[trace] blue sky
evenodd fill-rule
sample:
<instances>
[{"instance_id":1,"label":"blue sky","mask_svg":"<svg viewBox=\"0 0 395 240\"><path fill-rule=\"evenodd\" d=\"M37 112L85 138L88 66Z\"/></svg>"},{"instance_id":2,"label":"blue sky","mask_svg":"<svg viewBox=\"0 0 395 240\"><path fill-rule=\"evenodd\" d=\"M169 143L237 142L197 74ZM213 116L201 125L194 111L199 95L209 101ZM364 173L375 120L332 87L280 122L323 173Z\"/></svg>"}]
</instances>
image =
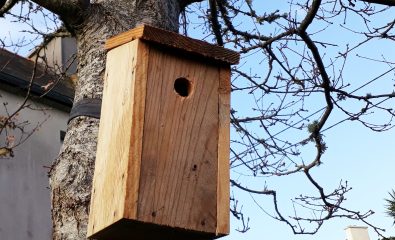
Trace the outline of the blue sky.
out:
<instances>
[{"instance_id":1,"label":"blue sky","mask_svg":"<svg viewBox=\"0 0 395 240\"><path fill-rule=\"evenodd\" d=\"M366 211L370 209L377 212L370 218L370 222L387 230L387 235L395 235L395 230L392 224L393 220L386 216L383 199L388 197L388 191L394 187L393 171L394 167L394 150L393 146L394 130L383 133L373 133L362 127L351 124L343 124L325 135L329 147L324 157L324 164L314 171L314 175L328 188L336 186L340 180L347 180L353 189L348 195L346 206L357 210ZM239 224L232 219L232 230L231 235L223 239L229 240L244 239L252 240L265 239L300 239L341 240L345 238L344 228L350 225L365 225L358 222L345 219L336 219L326 222L320 231L315 235L294 236L289 227L270 218L251 201L246 200L244 207L250 215L251 230L244 234L240 234L234 230ZM284 178L280 187L283 188L281 198L285 204L289 204L289 200L293 196L283 189L297 188L300 192L312 190L306 185L306 181L301 175L300 178ZM371 240L377 239L377 235L369 228ZM263 205L268 204L267 209L271 209L271 202L262 200ZM250 200L250 196L246 194L245 198Z\"/></svg>"},{"instance_id":2,"label":"blue sky","mask_svg":"<svg viewBox=\"0 0 395 240\"><path fill-rule=\"evenodd\" d=\"M323 186L329 189L336 187L340 181L347 181L353 189L347 196L346 206L352 209L363 211L374 210L375 214L368 219L371 223L387 230L386 234L395 236L395 228L392 224L394 220L386 216L384 199L388 197L388 192L395 187L393 173L395 168L394 153L394 141L395 131L391 130L383 133L373 132L355 122L347 122L329 130L324 133L328 149L324 156L324 164L311 173L318 178ZM232 217L231 221L231 235L222 239L227 240L237 240L241 239L252 240L271 239L269 240L300 239L340 240L345 239L344 228L350 225L359 225L364 226L364 224L346 219L334 219L327 222L316 235L293 235L291 229L284 224L270 218L265 212L273 214L273 208L270 199L258 197L252 198L248 193L234 192L240 196L246 215L250 217L250 230L246 233L241 234L234 230L239 227L239 223ZM241 176L239 169L232 169L231 173L233 178L243 178L244 182L259 189L267 182L270 186L279 190L279 202L286 215L292 214L292 207L290 199L301 193L311 193L315 191L308 183L302 173L291 177L271 178L253 178ZM358 81L354 86L358 86L372 79L391 67L378 64L354 56L353 61L348 63L345 78L353 82ZM357 53L379 57L384 53L390 61L395 62L395 45L390 43L377 41L367 46ZM357 42L352 34L339 28L340 22L336 22L321 34L316 36L341 44ZM23 26L0 19L0 35L2 39L6 38L13 41L28 36L22 32ZM363 90L367 93L386 90L393 88L394 80L393 72ZM270 11L276 9L288 11L289 6L286 1L261 1L255 0L257 9L264 11ZM235 93L232 97L232 107L236 109L242 109L251 107L251 100ZM284 132L282 137L291 139L307 133ZM244 67L260 69L259 60L253 62L249 59ZM199 29L192 27L190 32L192 37L199 38L203 36ZM345 117L339 113L329 120L334 123ZM30 51L34 45L30 45L18 52L23 55ZM328 56L336 54L336 48L324 50ZM311 108L318 109L323 106L319 103L315 104L314 99L310 104ZM370 228L370 236L372 240L377 239L377 235ZM350 24L362 28L361 23L356 20ZM352 103L349 108L360 107L358 103ZM375 115L371 117L380 120L385 116ZM308 150L303 157L307 160L310 156ZM303 16L303 12L296 9L297 14ZM255 202L259 203L264 211L257 206ZM387 104L395 105L395 101L391 101Z\"/></svg>"},{"instance_id":3,"label":"blue sky","mask_svg":"<svg viewBox=\"0 0 395 240\"><path fill-rule=\"evenodd\" d=\"M316 169L312 173L320 182L324 188L330 190L336 187L340 181L347 181L353 189L346 195L347 199L345 206L351 209L363 211L373 210L375 214L368 219L370 223L387 230L385 236L395 236L395 228L392 224L394 220L386 216L384 198L389 197L388 192L395 187L393 173L394 165L394 130L381 133L372 132L356 122L345 122L323 133L328 147L323 158L324 164ZM327 222L316 235L294 235L289 227L272 219L254 203L258 202L263 209L269 213L274 213L271 201L264 198L253 198L248 194L243 195L244 210L249 213L251 230L245 234L240 234L233 230L226 240L246 239L250 240L267 239L303 239L338 240L345 239L344 228L350 225L366 226L362 223L345 219L334 219ZM395 50L394 42L376 41L360 49L351 56L344 74L345 80L353 83L353 87L348 90L353 90L393 67L375 63L371 61L357 57L357 54L374 58L386 57L388 61L394 62ZM309 185L303 174L290 177L281 177L281 179L259 179L244 177L244 182L262 190L265 183L278 190L280 206L284 209L284 215L293 215L291 199L301 193L314 193L314 189ZM350 32L338 27L343 23L335 21L321 33L314 35L313 39L336 43L341 47L349 43L351 47L361 39ZM391 91L394 87L394 72L392 71L383 78L362 89L357 93L365 94ZM270 4L266 1L255 1L257 8L288 10L285 1ZM233 107L238 108L245 108L247 103L244 96L235 93L232 99ZM354 27L359 30L365 28L360 20L349 16L348 25ZM325 54L327 58L337 54L338 48L320 48L321 55ZM344 118L341 113L336 113L330 118L328 126ZM296 133L291 131L283 133L282 137L291 139L304 132ZM313 102L317 99L312 96L311 109L320 109L324 104ZM345 104L350 108L360 109L362 105L358 102ZM385 116L377 113L371 116L371 120L384 120ZM309 29L310 33L320 29L321 25L312 25ZM256 62L249 61L246 65L251 68L259 68ZM240 171L233 170L231 175L235 178L240 177ZM371 239L377 239L377 234L369 229ZM393 16L393 12L381 17L383 21ZM301 157L307 160L311 157L308 151ZM238 223L232 220L232 229L239 227ZM391 100L387 105L394 106L395 102ZM294 10L303 17L303 11ZM381 23L376 19L373 23Z\"/></svg>"},{"instance_id":4,"label":"blue sky","mask_svg":"<svg viewBox=\"0 0 395 240\"><path fill-rule=\"evenodd\" d=\"M354 210L365 212L371 210L376 213L367 220L373 225L386 229L385 236L395 236L395 227L392 219L386 216L384 199L389 197L388 192L395 188L393 173L394 165L394 130L378 133L367 129L357 122L346 122L323 132L328 148L323 157L324 164L316 169L312 173L327 191L339 186L340 181L347 182L353 188L346 196L347 200L344 206ZM268 239L274 240L291 239L303 239L338 240L345 239L344 229L351 225L366 226L361 222L354 221L347 219L337 218L326 222L316 235L294 235L288 226L271 218L267 214L273 214L273 205L270 198L254 196L232 189L242 203L244 212L250 217L250 230L246 233L238 233L235 229L243 227L232 218L232 230L230 235L223 239L230 240L245 239L249 240ZM369 57L379 59L384 56L389 62L394 62L395 48L393 42L379 40L365 45L350 55L344 75L344 80L353 84L347 91L352 91L392 68L393 64L380 64L362 57ZM293 211L291 199L301 194L312 193L316 191L308 182L302 174L286 177L276 177L264 178L244 176L249 173L239 169L231 169L232 178L237 179L243 184L258 190L263 189L266 184L272 188L278 190L279 203L284 215L293 215ZM356 45L363 38L341 27L343 18L332 20L333 24L313 24L308 31L315 32L325 28L325 30L312 36L313 40L320 40L337 44L337 47L320 48L321 55L325 55L325 61L334 56L340 51L345 49L347 43L351 47ZM391 92L394 87L394 70L381 78L355 92L361 94ZM250 109L254 103L250 96L235 92L232 96L232 107L240 112L251 113ZM264 12L278 9L282 12L289 12L289 4L285 1L254 1L257 11ZM265 69L256 53L248 59L242 57L241 64L246 72L250 70L265 74ZM364 23L358 18L349 13L346 25L354 30L361 30L365 28ZM375 26L393 20L394 11L382 14L370 19ZM304 138L307 130L303 131L287 131L280 135L285 139ZM317 97L312 97L308 102L310 113L325 106ZM385 122L388 117L378 112L369 116L370 120L378 122ZM346 117L338 111L329 120L328 127ZM343 105L351 109L360 109L364 106L358 101L348 102ZM246 21L239 21L242 30L253 28L253 23ZM191 36L202 38L201 32L192 27L190 31ZM307 161L312 157L311 152L308 150L300 157ZM369 231L371 240L379 238L370 227ZM305 13L299 9L292 9L301 19ZM260 30L267 35L273 29L269 26ZM194 26L198 26L199 19L191 18ZM391 100L386 103L390 107L395 106L395 101ZM239 137L233 131L232 139ZM209 41L212 37L204 38ZM258 133L262 130L254 129Z\"/></svg>"}]
</instances>

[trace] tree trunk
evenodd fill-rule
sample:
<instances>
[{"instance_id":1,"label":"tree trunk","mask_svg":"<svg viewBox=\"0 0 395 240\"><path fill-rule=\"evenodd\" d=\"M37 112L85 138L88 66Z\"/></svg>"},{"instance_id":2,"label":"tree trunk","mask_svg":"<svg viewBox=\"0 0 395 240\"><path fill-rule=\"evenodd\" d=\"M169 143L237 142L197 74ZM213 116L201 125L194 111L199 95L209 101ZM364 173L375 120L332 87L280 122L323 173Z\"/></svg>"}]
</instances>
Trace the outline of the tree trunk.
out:
<instances>
[{"instance_id":1,"label":"tree trunk","mask_svg":"<svg viewBox=\"0 0 395 240\"><path fill-rule=\"evenodd\" d=\"M107 38L128 30L139 24L144 23L174 31L178 31L178 18L180 11L180 2L186 1L170 0L144 0L97 0L87 10L82 13L82 23L68 27L76 34L78 45L78 57L79 61L78 70L79 81L76 88L75 102L88 98L102 98L103 79L105 68L106 51L104 49L104 44ZM99 120L88 117L76 117L69 123L67 133L59 156L54 163L50 175L50 183L52 195L53 239L86 239L86 233L96 148Z\"/></svg>"}]
</instances>

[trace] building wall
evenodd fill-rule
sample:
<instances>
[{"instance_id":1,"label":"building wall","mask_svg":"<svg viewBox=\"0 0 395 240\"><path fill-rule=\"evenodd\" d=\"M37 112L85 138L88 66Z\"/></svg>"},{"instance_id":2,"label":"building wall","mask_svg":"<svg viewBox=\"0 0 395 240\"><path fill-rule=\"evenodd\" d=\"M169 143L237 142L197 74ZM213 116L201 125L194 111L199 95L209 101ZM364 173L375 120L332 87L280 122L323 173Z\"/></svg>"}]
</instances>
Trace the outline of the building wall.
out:
<instances>
[{"instance_id":1,"label":"building wall","mask_svg":"<svg viewBox=\"0 0 395 240\"><path fill-rule=\"evenodd\" d=\"M76 39L71 37L55 37L48 43L45 48L44 48L39 51L40 55L38 62L43 63L48 66L52 68L54 72L59 73L66 71L66 73L70 75L76 73L77 67L77 60L71 61L73 60L73 56L77 51L77 46ZM37 52L35 49L29 56L30 59L35 60L36 58Z\"/></svg>"},{"instance_id":2,"label":"building wall","mask_svg":"<svg viewBox=\"0 0 395 240\"><path fill-rule=\"evenodd\" d=\"M346 233L346 240L370 240L367 227L355 226L350 226L345 229Z\"/></svg>"},{"instance_id":3,"label":"building wall","mask_svg":"<svg viewBox=\"0 0 395 240\"><path fill-rule=\"evenodd\" d=\"M77 46L76 39L71 37L64 37L66 38L62 38L62 49L61 47L62 53L62 58L63 70L67 72L69 75L72 74L76 73L77 69L77 60L73 59L73 55L77 53ZM69 67L68 68L68 69L65 68Z\"/></svg>"},{"instance_id":4,"label":"building wall","mask_svg":"<svg viewBox=\"0 0 395 240\"><path fill-rule=\"evenodd\" d=\"M61 130L65 131L68 116L68 112L63 112L44 105L31 104L35 108L45 107L45 110L23 110L18 117L21 120L29 120L31 129L39 123L44 122L38 131L34 132L32 136L24 143L15 150L13 158L3 159L0 158L0 240L50 240L52 228L50 213L50 193L47 173L51 164L58 154L61 145L60 134ZM3 102L8 102L7 107L10 111L15 108L21 103L23 98L15 95L11 93L0 90L0 115L5 115L5 110L3 106ZM1 137L1 141L4 141L4 133Z\"/></svg>"}]
</instances>

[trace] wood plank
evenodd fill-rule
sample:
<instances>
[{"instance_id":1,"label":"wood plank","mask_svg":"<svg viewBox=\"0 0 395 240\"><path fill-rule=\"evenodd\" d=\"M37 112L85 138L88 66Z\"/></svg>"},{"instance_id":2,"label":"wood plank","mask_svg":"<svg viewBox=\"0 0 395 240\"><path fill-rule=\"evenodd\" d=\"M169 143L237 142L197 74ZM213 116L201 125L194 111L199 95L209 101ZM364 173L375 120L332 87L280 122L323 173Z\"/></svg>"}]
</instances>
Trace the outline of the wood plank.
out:
<instances>
[{"instance_id":1,"label":"wood plank","mask_svg":"<svg viewBox=\"0 0 395 240\"><path fill-rule=\"evenodd\" d=\"M138 38L157 44L167 48L176 49L186 52L186 53L203 57L222 63L231 64L237 64L239 61L239 53L228 49L199 40L183 36L177 33L172 32L146 25L142 25L135 28L108 39L104 47L109 50L116 47Z\"/></svg>"},{"instance_id":2,"label":"wood plank","mask_svg":"<svg viewBox=\"0 0 395 240\"><path fill-rule=\"evenodd\" d=\"M110 50L124 44L134 40L138 39L142 37L144 33L145 25L141 25L137 27L120 34L117 35L108 39L107 40L105 44L105 49Z\"/></svg>"},{"instance_id":3,"label":"wood plank","mask_svg":"<svg viewBox=\"0 0 395 240\"><path fill-rule=\"evenodd\" d=\"M132 65L135 74L134 91L133 108L132 122L130 140L129 162L128 169L125 205L124 217L128 219L137 219L137 211L140 177L140 170L142 154L143 132L144 127L145 105L146 93L147 77L149 50L149 46L137 39L138 43L136 57L137 55L138 62L136 65Z\"/></svg>"},{"instance_id":4,"label":"wood plank","mask_svg":"<svg viewBox=\"0 0 395 240\"><path fill-rule=\"evenodd\" d=\"M130 150L131 128L134 122L130 120L137 118L132 116L134 111L135 77L136 79L135 69L139 59L136 56L138 45L138 41L132 41L109 52L107 56L107 65L105 75L100 125L97 150L94 176L89 220L88 231L88 237L124 217L124 210L126 195L126 191L137 192L135 185L129 186L132 189L127 189L126 182ZM138 176L131 176L136 183L138 187ZM133 212L133 209L128 209L128 212Z\"/></svg>"},{"instance_id":5,"label":"wood plank","mask_svg":"<svg viewBox=\"0 0 395 240\"><path fill-rule=\"evenodd\" d=\"M229 186L230 172L229 174L230 140L230 94L231 90L230 79L230 67L224 68L220 68L219 93L218 97L219 99L219 125L218 132L219 130L218 151L218 168L217 209L217 235L229 234L230 227L229 211L230 207L229 205L230 199Z\"/></svg>"},{"instance_id":6,"label":"wood plank","mask_svg":"<svg viewBox=\"0 0 395 240\"><path fill-rule=\"evenodd\" d=\"M179 228L212 233L216 232L217 203L216 196L217 192L218 124L218 86L219 72L217 66L210 66L194 60L167 54L151 46L150 50L147 91L141 172L138 219L144 222L149 222ZM192 82L192 93L187 97L180 97L174 90L174 81L180 77L184 77Z\"/></svg>"}]
</instances>

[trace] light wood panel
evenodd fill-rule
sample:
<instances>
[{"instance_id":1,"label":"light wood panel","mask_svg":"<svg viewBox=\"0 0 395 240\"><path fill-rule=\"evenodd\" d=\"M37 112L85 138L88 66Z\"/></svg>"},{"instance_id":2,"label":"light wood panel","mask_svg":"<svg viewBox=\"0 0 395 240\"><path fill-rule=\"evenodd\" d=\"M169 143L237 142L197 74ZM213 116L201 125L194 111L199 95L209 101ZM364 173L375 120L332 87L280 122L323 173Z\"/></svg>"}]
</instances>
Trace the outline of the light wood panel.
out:
<instances>
[{"instance_id":1,"label":"light wood panel","mask_svg":"<svg viewBox=\"0 0 395 240\"><path fill-rule=\"evenodd\" d=\"M230 227L229 224L230 195L229 191L230 183L229 165L230 147L230 94L231 90L230 81L230 71L229 67L223 67L219 69L220 73L219 80L219 90L218 94L219 104L219 110L218 114L219 120L218 136L219 134L218 147L218 169L217 202L217 225L216 234L218 235L229 234Z\"/></svg>"},{"instance_id":2,"label":"light wood panel","mask_svg":"<svg viewBox=\"0 0 395 240\"><path fill-rule=\"evenodd\" d=\"M149 61L142 159L138 215L138 219L147 222L205 232L216 233L217 202L218 134L218 102L219 72L217 67L188 59L180 58L151 47ZM191 81L192 87L192 93L187 97L181 97L174 90L174 82L178 77L183 77Z\"/></svg>"},{"instance_id":3,"label":"light wood panel","mask_svg":"<svg viewBox=\"0 0 395 240\"><path fill-rule=\"evenodd\" d=\"M130 147L129 152L129 159L127 180L126 185L127 189L126 193L124 217L128 219L137 219L138 200L140 179L140 170L142 154L143 134L144 124L146 91L149 50L149 46L140 40L138 40L139 44L137 50L137 57L138 61L133 70L135 75L134 86L134 95L133 102L128 104L133 104L133 114L131 117L132 124L130 129L131 133L129 142L125 142L124 144L128 143Z\"/></svg>"},{"instance_id":4,"label":"light wood panel","mask_svg":"<svg viewBox=\"0 0 395 240\"><path fill-rule=\"evenodd\" d=\"M107 56L107 63L105 75L100 125L91 202L88 231L88 236L101 230L124 217L125 205L127 206L128 217L136 217L139 176L139 169L141 156L141 144L137 143L142 139L143 109L140 101L145 98L144 83L135 80L144 72L145 64L138 64L142 55L146 55L143 50L144 46L139 40L135 40L126 44L109 52ZM130 141L134 138L132 148ZM131 150L134 153L130 157Z\"/></svg>"}]
</instances>

